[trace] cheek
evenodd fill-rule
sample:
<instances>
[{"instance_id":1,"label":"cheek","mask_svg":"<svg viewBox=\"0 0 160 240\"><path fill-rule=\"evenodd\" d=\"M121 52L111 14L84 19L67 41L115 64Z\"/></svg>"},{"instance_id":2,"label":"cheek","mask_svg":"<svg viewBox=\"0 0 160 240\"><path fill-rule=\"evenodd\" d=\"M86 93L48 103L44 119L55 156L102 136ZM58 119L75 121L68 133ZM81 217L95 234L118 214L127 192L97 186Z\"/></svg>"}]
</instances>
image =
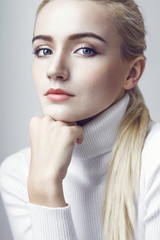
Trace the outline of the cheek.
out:
<instances>
[{"instance_id":1,"label":"cheek","mask_svg":"<svg viewBox=\"0 0 160 240\"><path fill-rule=\"evenodd\" d=\"M116 64L101 64L103 65L92 67L92 71L85 71L85 75L84 73L82 77L85 87L86 91L88 90L92 93L103 94L101 93L108 95L112 94L112 92L120 90L122 88L123 76L121 69L118 68L114 65Z\"/></svg>"},{"instance_id":2,"label":"cheek","mask_svg":"<svg viewBox=\"0 0 160 240\"><path fill-rule=\"evenodd\" d=\"M45 74L44 65L42 64L38 64L38 63L35 58L32 65L32 78L34 82L34 84L36 88L36 89L39 93L39 91L44 88L43 87L42 83L43 83L45 79L44 72Z\"/></svg>"}]
</instances>

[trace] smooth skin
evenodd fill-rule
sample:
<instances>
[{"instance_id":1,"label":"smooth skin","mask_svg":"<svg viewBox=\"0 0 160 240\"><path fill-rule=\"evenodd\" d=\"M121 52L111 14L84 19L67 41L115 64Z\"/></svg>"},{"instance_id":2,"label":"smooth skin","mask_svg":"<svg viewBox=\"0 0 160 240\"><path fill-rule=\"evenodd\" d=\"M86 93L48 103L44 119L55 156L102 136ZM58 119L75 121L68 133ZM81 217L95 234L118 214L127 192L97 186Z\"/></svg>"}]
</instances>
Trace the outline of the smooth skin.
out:
<instances>
[{"instance_id":1,"label":"smooth skin","mask_svg":"<svg viewBox=\"0 0 160 240\"><path fill-rule=\"evenodd\" d=\"M68 167L70 163L75 144L81 144L84 138L83 129L78 123L86 123L92 118L111 106L122 98L126 89L131 89L136 85L143 72L145 65L144 57L140 56L132 61L125 61L121 55L121 40L113 24L112 13L102 5L95 2L85 1L56 0L47 4L41 11L36 22L33 43L33 47L35 55L33 63L32 73L42 110L44 115L32 118L29 125L31 146L31 161L28 182L28 190L30 202L50 207L64 207L66 204L63 192L63 180L66 175ZM62 101L52 101L47 98L45 94L50 88L61 89L71 94L69 99Z\"/></svg>"}]
</instances>

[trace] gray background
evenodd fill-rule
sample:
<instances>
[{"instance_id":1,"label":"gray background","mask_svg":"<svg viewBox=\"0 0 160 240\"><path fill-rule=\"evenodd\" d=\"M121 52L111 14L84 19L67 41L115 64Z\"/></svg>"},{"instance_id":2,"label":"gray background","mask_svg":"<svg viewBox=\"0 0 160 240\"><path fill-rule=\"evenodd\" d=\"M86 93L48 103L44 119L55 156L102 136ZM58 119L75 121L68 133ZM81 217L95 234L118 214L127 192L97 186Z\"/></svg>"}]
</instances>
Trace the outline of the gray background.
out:
<instances>
[{"instance_id":1,"label":"gray background","mask_svg":"<svg viewBox=\"0 0 160 240\"><path fill-rule=\"evenodd\" d=\"M41 111L39 105L37 96L33 85L31 76L32 52L31 42L36 9L41 0L14 0L0 1L0 2L0 162L9 155L25 147L29 146L29 141L28 124L32 116L41 115ZM160 68L160 30L159 26L160 22L160 14L159 16L160 2L157 0L136 0L140 5L145 18L147 29L147 42L148 48L146 52L147 60L147 64L145 72L140 83L140 87L144 95L144 97L150 111L152 119L160 122L160 76L159 72ZM0 201L0 240L10 240L12 239L5 213L1 200Z\"/></svg>"}]
</instances>

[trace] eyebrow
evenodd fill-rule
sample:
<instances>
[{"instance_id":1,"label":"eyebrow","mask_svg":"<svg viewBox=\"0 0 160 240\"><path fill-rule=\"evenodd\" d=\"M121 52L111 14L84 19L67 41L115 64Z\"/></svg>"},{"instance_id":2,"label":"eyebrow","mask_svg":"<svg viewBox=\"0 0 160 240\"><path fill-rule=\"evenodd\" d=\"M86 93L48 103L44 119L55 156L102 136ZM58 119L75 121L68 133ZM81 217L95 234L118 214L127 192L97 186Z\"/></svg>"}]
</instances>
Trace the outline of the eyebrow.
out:
<instances>
[{"instance_id":1,"label":"eyebrow","mask_svg":"<svg viewBox=\"0 0 160 240\"><path fill-rule=\"evenodd\" d=\"M106 42L102 37L94 33L90 32L85 32L87 33L72 34L74 35L69 36L69 40L74 40L88 37L91 38L95 38L104 42Z\"/></svg>"},{"instance_id":2,"label":"eyebrow","mask_svg":"<svg viewBox=\"0 0 160 240\"><path fill-rule=\"evenodd\" d=\"M43 40L51 42L53 41L52 37L47 35L38 35L34 37L33 36L32 43L33 44L35 40Z\"/></svg>"},{"instance_id":3,"label":"eyebrow","mask_svg":"<svg viewBox=\"0 0 160 240\"><path fill-rule=\"evenodd\" d=\"M94 33L90 32L85 32L87 33L83 33L73 34L69 36L68 40L75 40L83 38L94 38L106 43L106 41L100 36ZM33 44L35 40L42 40L52 42L53 40L53 38L51 36L47 35L39 35L35 36L32 40L32 44Z\"/></svg>"}]
</instances>

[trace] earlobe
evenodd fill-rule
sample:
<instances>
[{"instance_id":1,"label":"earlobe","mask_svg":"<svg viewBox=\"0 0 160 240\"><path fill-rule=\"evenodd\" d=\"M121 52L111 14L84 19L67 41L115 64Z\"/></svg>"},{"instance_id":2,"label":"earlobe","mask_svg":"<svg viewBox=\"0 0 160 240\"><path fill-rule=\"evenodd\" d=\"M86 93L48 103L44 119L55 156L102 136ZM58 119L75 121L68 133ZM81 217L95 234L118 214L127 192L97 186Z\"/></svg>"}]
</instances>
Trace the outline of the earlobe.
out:
<instances>
[{"instance_id":1,"label":"earlobe","mask_svg":"<svg viewBox=\"0 0 160 240\"><path fill-rule=\"evenodd\" d=\"M144 56L140 56L138 57L132 61L130 62L129 67L129 71L124 83L124 89L128 90L134 88L138 82L141 77L143 72L145 68L145 60Z\"/></svg>"}]
</instances>

